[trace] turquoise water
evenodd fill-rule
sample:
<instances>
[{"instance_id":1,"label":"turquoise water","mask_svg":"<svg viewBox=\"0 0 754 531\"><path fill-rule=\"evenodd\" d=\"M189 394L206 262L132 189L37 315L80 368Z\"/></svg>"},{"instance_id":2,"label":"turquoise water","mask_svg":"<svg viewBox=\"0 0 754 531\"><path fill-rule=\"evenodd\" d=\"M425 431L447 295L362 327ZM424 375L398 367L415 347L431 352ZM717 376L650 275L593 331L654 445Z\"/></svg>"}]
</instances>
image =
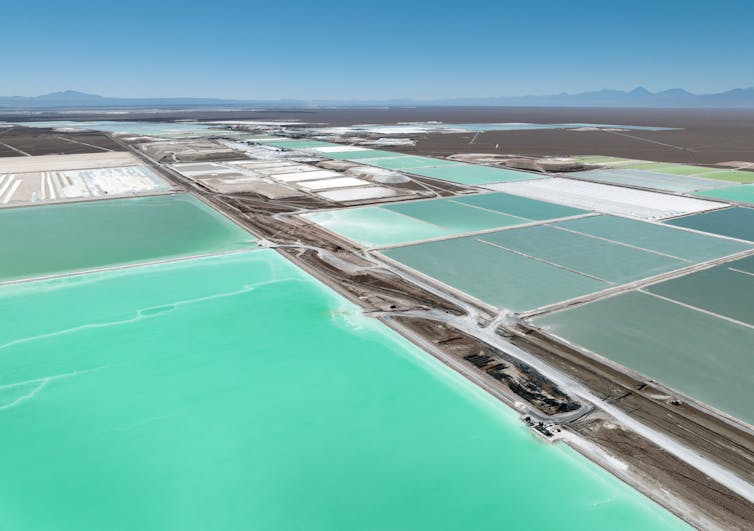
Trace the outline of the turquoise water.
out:
<instances>
[{"instance_id":1,"label":"turquoise water","mask_svg":"<svg viewBox=\"0 0 754 531\"><path fill-rule=\"evenodd\" d=\"M746 264L735 261L650 286L645 290L659 295L754 326L754 305L750 297L754 291L754 276L740 266L745 268Z\"/></svg>"},{"instance_id":2,"label":"turquoise water","mask_svg":"<svg viewBox=\"0 0 754 531\"><path fill-rule=\"evenodd\" d=\"M669 220L664 223L711 233L754 242L754 208L735 207L697 214Z\"/></svg>"},{"instance_id":3,"label":"turquoise water","mask_svg":"<svg viewBox=\"0 0 754 531\"><path fill-rule=\"evenodd\" d=\"M754 255L726 264L729 267L734 268L740 271L748 272L754 276Z\"/></svg>"},{"instance_id":4,"label":"turquoise water","mask_svg":"<svg viewBox=\"0 0 754 531\"><path fill-rule=\"evenodd\" d=\"M746 203L754 205L754 185L749 184L722 188L715 190L710 190L693 194L701 197Z\"/></svg>"},{"instance_id":5,"label":"turquoise water","mask_svg":"<svg viewBox=\"0 0 754 531\"><path fill-rule=\"evenodd\" d=\"M609 283L523 256L484 242L490 234L457 238L393 248L382 251L384 255L443 283L498 308L521 312L530 310L609 288Z\"/></svg>"},{"instance_id":6,"label":"turquoise water","mask_svg":"<svg viewBox=\"0 0 754 531\"><path fill-rule=\"evenodd\" d=\"M334 232L366 246L383 246L414 242L427 239L524 224L534 221L585 214L585 211L501 193L476 195L388 204L377 206L308 213L302 216Z\"/></svg>"},{"instance_id":7,"label":"turquoise water","mask_svg":"<svg viewBox=\"0 0 754 531\"><path fill-rule=\"evenodd\" d=\"M584 210L509 194L501 192L454 197L455 201L485 209L533 220L546 220L586 214L590 212Z\"/></svg>"},{"instance_id":8,"label":"turquoise water","mask_svg":"<svg viewBox=\"0 0 754 531\"><path fill-rule=\"evenodd\" d=\"M649 223L608 215L602 215L556 223L556 226L581 233L624 243L693 262L702 262L738 253L750 249L752 245L713 236L677 229L673 227Z\"/></svg>"},{"instance_id":9,"label":"turquoise water","mask_svg":"<svg viewBox=\"0 0 754 531\"><path fill-rule=\"evenodd\" d=\"M365 164L386 169L405 170L410 172L413 168L440 167L453 166L458 163L446 160L427 157L408 155L402 156L360 159L359 162Z\"/></svg>"},{"instance_id":10,"label":"turquoise water","mask_svg":"<svg viewBox=\"0 0 754 531\"><path fill-rule=\"evenodd\" d=\"M483 241L488 242L576 272L588 275L612 283L623 283L637 280L684 267L689 264L678 259L653 253L585 235L570 232L546 225L485 234L477 238Z\"/></svg>"},{"instance_id":11,"label":"turquoise water","mask_svg":"<svg viewBox=\"0 0 754 531\"><path fill-rule=\"evenodd\" d=\"M357 208L302 214L303 217L335 233L368 247L381 246L428 239L452 235L454 230L436 225L379 207L363 207Z\"/></svg>"},{"instance_id":12,"label":"turquoise water","mask_svg":"<svg viewBox=\"0 0 754 531\"><path fill-rule=\"evenodd\" d=\"M269 249L112 271L0 287L0 431L0 468L0 519L4 529L204 530L208 529L305 530L611 529L682 529L682 522L567 447L542 443L518 422L516 414L307 275Z\"/></svg>"},{"instance_id":13,"label":"turquoise water","mask_svg":"<svg viewBox=\"0 0 754 531\"><path fill-rule=\"evenodd\" d=\"M618 285L685 268L695 263L721 258L751 249L749 244L665 226L616 217L599 215L526 227L514 228L447 240L406 245L382 251L384 255L443 283L498 308L524 312ZM452 222L458 213L444 211L444 202L465 201L479 203L490 210L496 204L506 212L507 195L485 194L480 196L399 204L404 214L419 215L438 224L444 219ZM546 203L527 205L514 202L509 205L511 211L525 215L530 208L531 215L568 215L548 208ZM422 205L424 211L411 212L411 208ZM375 219L374 230L379 231L380 226ZM332 230L341 230L335 222Z\"/></svg>"},{"instance_id":14,"label":"turquoise water","mask_svg":"<svg viewBox=\"0 0 754 531\"><path fill-rule=\"evenodd\" d=\"M754 423L754 413L750 406L754 402L752 352L754 341L754 329L744 326L641 292L630 292L535 319L535 323L558 336L645 375L698 400L751 424Z\"/></svg>"},{"instance_id":15,"label":"turquoise water","mask_svg":"<svg viewBox=\"0 0 754 531\"><path fill-rule=\"evenodd\" d=\"M357 161L361 159L372 158L379 158L386 157L391 158L400 154L388 151L369 149L361 151L331 152L323 154L321 155L330 158Z\"/></svg>"},{"instance_id":16,"label":"turquoise water","mask_svg":"<svg viewBox=\"0 0 754 531\"><path fill-rule=\"evenodd\" d=\"M529 220L507 215L502 213L475 207L450 199L437 199L433 200L408 202L386 205L381 208L399 213L422 221L451 229L456 233L460 233L490 229L525 223Z\"/></svg>"},{"instance_id":17,"label":"turquoise water","mask_svg":"<svg viewBox=\"0 0 754 531\"><path fill-rule=\"evenodd\" d=\"M208 253L247 249L254 246L253 236L189 193L158 196L94 201L5 209L0 209L0 232L3 236L3 256L13 258L0 260L0 282L39 276Z\"/></svg>"},{"instance_id":18,"label":"turquoise water","mask_svg":"<svg viewBox=\"0 0 754 531\"><path fill-rule=\"evenodd\" d=\"M451 166L418 168L407 170L410 173L427 177L444 180L461 184L474 185L525 180L530 180L543 178L543 175L539 174L493 167L461 163Z\"/></svg>"},{"instance_id":19,"label":"turquoise water","mask_svg":"<svg viewBox=\"0 0 754 531\"><path fill-rule=\"evenodd\" d=\"M613 216L590 216L550 224L515 228L437 242L421 243L382 251L386 256L496 307L518 312L527 311L605 289L613 285L630 282L687 267L694 263L720 258L751 249L751 245L717 237ZM571 215L578 212L560 212L552 209L545 203L534 201L530 204L508 201L508 195L484 194L478 196L391 205L400 208L404 214L425 215L422 219L439 224L443 218L452 222L453 216L442 208L447 201L477 204L487 212L493 208L522 215ZM412 213L411 209L423 205L422 211Z\"/></svg>"}]
</instances>

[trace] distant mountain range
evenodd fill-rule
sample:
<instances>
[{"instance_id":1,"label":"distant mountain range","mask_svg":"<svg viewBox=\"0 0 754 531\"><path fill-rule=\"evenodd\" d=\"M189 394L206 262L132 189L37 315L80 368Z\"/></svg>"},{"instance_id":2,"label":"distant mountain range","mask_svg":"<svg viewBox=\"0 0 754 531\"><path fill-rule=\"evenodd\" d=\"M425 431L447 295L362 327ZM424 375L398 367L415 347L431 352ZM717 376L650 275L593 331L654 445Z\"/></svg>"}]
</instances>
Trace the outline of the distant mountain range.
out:
<instances>
[{"instance_id":1,"label":"distant mountain range","mask_svg":"<svg viewBox=\"0 0 754 531\"><path fill-rule=\"evenodd\" d=\"M723 92L710 94L694 94L680 88L676 88L657 92L652 92L642 87L638 87L630 91L612 90L607 89L573 94L563 93L555 95L532 95L515 97L459 98L447 102L456 105L523 106L578 107L635 107L678 108L754 108L754 87L735 89Z\"/></svg>"},{"instance_id":2,"label":"distant mountain range","mask_svg":"<svg viewBox=\"0 0 754 531\"><path fill-rule=\"evenodd\" d=\"M475 106L556 107L634 107L657 108L754 108L754 87L737 89L711 94L694 94L679 88L656 92L651 92L641 86L631 91L603 90L571 94L513 96L509 97L474 97L432 100L397 99L389 100L239 100L208 98L122 98L106 97L69 90L33 97L14 96L10 97L0 97L0 109L47 109L136 108L195 107L263 107L274 108L291 107L346 106Z\"/></svg>"}]
</instances>

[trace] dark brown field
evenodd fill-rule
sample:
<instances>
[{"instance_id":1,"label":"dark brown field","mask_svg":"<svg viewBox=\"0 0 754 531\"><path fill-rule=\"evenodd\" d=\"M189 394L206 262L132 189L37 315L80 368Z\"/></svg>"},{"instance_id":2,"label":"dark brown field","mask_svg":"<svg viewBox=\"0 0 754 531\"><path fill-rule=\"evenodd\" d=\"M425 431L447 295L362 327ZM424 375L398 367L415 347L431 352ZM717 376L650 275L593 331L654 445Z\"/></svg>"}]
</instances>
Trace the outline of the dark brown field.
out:
<instances>
[{"instance_id":1,"label":"dark brown field","mask_svg":"<svg viewBox=\"0 0 754 531\"><path fill-rule=\"evenodd\" d=\"M58 154L72 154L91 153L109 151L118 151L122 149L104 133L88 132L61 133L48 129L41 129L21 127L4 129L0 129L0 157L14 157L26 155L32 156Z\"/></svg>"},{"instance_id":2,"label":"dark brown field","mask_svg":"<svg viewBox=\"0 0 754 531\"><path fill-rule=\"evenodd\" d=\"M129 120L159 121L180 119L221 120L255 119L262 120L295 120L326 125L341 125L422 121L439 121L451 123L531 122L536 123L594 123L672 127L680 129L675 131L587 132L556 130L487 132L479 134L472 144L473 134L437 134L421 137L416 148L398 148L398 150L429 155L445 155L461 152L489 152L505 154L566 156L600 154L672 162L711 164L737 160L754 162L754 110L623 109L571 108L471 108L423 107L416 108L286 109L247 111L191 110L150 113L136 111L127 115ZM86 120L113 119L112 115L68 114L63 118ZM34 115L34 120L63 119L60 115ZM0 118L18 121L20 117L16 115Z\"/></svg>"}]
</instances>

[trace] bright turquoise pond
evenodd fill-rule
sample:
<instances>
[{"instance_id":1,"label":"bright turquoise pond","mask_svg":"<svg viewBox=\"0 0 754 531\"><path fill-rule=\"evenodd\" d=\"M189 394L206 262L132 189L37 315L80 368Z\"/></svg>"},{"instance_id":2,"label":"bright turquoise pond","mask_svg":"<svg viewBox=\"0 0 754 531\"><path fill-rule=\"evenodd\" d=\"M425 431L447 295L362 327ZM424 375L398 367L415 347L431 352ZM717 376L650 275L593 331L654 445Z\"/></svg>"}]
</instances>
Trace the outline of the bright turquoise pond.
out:
<instances>
[{"instance_id":1,"label":"bright turquoise pond","mask_svg":"<svg viewBox=\"0 0 754 531\"><path fill-rule=\"evenodd\" d=\"M541 443L518 420L516 414L282 258L272 250L259 250L0 286L0 468L0 525L9 530L209 530L332 530L669 529L684 527L675 517L565 446Z\"/></svg>"}]
</instances>

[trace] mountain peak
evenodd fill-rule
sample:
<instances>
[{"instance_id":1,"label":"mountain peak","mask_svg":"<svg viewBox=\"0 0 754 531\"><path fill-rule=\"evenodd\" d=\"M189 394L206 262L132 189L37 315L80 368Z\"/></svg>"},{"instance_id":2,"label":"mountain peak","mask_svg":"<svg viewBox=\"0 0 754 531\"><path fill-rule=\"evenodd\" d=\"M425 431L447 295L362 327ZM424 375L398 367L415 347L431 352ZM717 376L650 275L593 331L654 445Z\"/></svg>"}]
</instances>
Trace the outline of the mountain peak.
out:
<instances>
[{"instance_id":1,"label":"mountain peak","mask_svg":"<svg viewBox=\"0 0 754 531\"><path fill-rule=\"evenodd\" d=\"M66 90L64 91L60 91L38 96L37 99L44 100L67 101L79 101L97 99L101 99L102 96L71 90Z\"/></svg>"},{"instance_id":2,"label":"mountain peak","mask_svg":"<svg viewBox=\"0 0 754 531\"><path fill-rule=\"evenodd\" d=\"M652 93L645 88L641 86L637 87L628 93L634 96L640 96L651 95Z\"/></svg>"}]
</instances>

